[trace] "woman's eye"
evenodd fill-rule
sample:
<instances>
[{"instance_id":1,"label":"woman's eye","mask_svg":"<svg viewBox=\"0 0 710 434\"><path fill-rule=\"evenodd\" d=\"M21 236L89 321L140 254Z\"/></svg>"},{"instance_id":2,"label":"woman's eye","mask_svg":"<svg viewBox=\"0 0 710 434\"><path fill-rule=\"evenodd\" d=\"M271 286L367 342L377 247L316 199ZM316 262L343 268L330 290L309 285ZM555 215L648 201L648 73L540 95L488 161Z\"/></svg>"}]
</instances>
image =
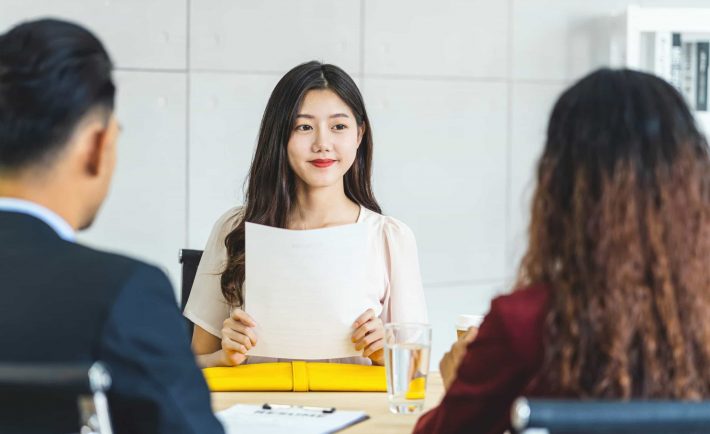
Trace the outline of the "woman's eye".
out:
<instances>
[{"instance_id":1,"label":"woman's eye","mask_svg":"<svg viewBox=\"0 0 710 434\"><path fill-rule=\"evenodd\" d=\"M347 126L343 124L338 124L333 127L336 130L343 130L347 128Z\"/></svg>"},{"instance_id":2,"label":"woman's eye","mask_svg":"<svg viewBox=\"0 0 710 434\"><path fill-rule=\"evenodd\" d=\"M302 125L298 125L296 128L296 130L301 131L308 131L312 130L312 127L309 125L304 124Z\"/></svg>"}]
</instances>

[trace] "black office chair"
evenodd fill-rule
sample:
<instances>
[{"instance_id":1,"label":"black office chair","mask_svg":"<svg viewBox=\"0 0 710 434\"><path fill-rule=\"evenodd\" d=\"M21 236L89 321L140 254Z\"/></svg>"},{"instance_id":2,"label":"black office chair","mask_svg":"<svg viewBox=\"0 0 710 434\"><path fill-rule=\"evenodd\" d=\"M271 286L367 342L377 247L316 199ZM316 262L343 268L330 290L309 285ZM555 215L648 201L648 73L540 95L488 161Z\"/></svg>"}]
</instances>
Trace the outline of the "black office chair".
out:
<instances>
[{"instance_id":1,"label":"black office chair","mask_svg":"<svg viewBox=\"0 0 710 434\"><path fill-rule=\"evenodd\" d=\"M184 249L179 250L179 261L182 266L181 299L181 311L183 311L187 303L196 274L197 269L201 259L203 252L202 250ZM192 336L193 328L193 323L187 319L187 324L189 336Z\"/></svg>"},{"instance_id":2,"label":"black office chair","mask_svg":"<svg viewBox=\"0 0 710 434\"><path fill-rule=\"evenodd\" d=\"M56 433L111 434L112 431L106 394L111 384L111 378L106 368L99 362L83 364L55 364L17 363L0 363L0 433Z\"/></svg>"},{"instance_id":3,"label":"black office chair","mask_svg":"<svg viewBox=\"0 0 710 434\"><path fill-rule=\"evenodd\" d=\"M516 400L512 408L511 420L514 430L519 433L546 433L554 434L609 433L619 434L632 433L655 434L691 434L710 433L710 401L694 402L670 401L578 401L531 399L521 397Z\"/></svg>"}]
</instances>

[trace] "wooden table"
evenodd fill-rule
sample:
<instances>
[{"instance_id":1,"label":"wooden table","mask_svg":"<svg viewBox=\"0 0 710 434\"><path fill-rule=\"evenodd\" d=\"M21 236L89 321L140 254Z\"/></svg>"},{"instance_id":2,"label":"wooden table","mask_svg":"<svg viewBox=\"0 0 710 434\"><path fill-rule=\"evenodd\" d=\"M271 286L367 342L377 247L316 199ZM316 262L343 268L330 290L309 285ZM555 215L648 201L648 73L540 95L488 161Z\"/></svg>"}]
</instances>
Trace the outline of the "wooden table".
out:
<instances>
[{"instance_id":1,"label":"wooden table","mask_svg":"<svg viewBox=\"0 0 710 434\"><path fill-rule=\"evenodd\" d=\"M364 411L370 416L369 420L355 425L341 432L348 434L366 433L389 434L411 433L418 416L414 415L398 415L390 413L386 393L342 392L214 392L212 396L212 405L215 412L228 408L235 404L255 404L259 405L264 403L327 407L335 407L339 410L355 410ZM444 392L443 384L439 372L431 372L428 379L425 404L425 409L429 409L439 404Z\"/></svg>"}]
</instances>

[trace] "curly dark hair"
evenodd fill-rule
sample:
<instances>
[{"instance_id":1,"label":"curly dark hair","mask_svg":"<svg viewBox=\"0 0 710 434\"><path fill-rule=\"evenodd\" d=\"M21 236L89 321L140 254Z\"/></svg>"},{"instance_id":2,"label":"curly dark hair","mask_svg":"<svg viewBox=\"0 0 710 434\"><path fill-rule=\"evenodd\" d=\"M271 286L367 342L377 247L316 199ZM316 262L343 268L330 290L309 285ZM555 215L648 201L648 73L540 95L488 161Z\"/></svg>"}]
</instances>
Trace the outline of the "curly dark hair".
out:
<instances>
[{"instance_id":1,"label":"curly dark hair","mask_svg":"<svg viewBox=\"0 0 710 434\"><path fill-rule=\"evenodd\" d=\"M652 75L636 71L602 69L588 75L562 94L551 113L545 148L537 168L537 188L533 198L528 250L519 270L519 286L542 281L550 286L550 302L545 325L543 366L534 384L551 395L604 398L652 398L699 399L710 395L710 162L707 142L680 94L668 83Z\"/></svg>"}]
</instances>

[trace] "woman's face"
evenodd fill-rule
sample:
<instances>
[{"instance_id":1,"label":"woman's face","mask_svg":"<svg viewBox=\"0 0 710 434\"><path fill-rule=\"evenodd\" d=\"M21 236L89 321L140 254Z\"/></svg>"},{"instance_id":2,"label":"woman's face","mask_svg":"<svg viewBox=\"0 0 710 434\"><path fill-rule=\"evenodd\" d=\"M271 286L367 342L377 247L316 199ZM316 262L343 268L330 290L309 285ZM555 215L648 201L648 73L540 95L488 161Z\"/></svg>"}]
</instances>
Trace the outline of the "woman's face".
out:
<instances>
[{"instance_id":1,"label":"woman's face","mask_svg":"<svg viewBox=\"0 0 710 434\"><path fill-rule=\"evenodd\" d=\"M308 91L303 100L287 145L289 164L300 182L311 188L328 187L342 182L343 177L353 164L365 128L358 126L354 115L347 104L330 89Z\"/></svg>"}]
</instances>

